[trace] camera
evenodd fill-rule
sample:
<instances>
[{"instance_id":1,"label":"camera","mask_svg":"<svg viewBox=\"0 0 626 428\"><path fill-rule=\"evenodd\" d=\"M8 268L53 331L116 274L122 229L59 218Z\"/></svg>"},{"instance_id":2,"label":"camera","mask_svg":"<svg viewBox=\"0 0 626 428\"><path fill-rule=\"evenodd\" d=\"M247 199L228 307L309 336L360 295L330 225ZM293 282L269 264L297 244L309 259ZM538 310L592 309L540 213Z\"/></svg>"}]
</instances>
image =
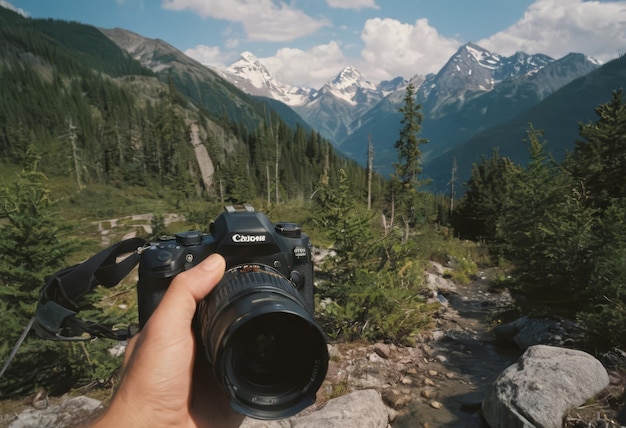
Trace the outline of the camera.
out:
<instances>
[{"instance_id":1,"label":"camera","mask_svg":"<svg viewBox=\"0 0 626 428\"><path fill-rule=\"evenodd\" d=\"M326 337L314 319L314 290L310 240L297 224L289 222L273 223L264 215L248 205L241 207L229 207L214 220L207 235L194 230L177 234L174 238L152 243L141 254L137 289L140 327L144 325L158 305L172 280L177 274L191 268L213 253L220 253L226 260L226 273L216 287L198 306L194 322L194 331L217 381L230 397L230 405L237 412L259 419L278 419L291 416L314 403L316 394L326 375L329 360Z\"/></svg>"}]
</instances>

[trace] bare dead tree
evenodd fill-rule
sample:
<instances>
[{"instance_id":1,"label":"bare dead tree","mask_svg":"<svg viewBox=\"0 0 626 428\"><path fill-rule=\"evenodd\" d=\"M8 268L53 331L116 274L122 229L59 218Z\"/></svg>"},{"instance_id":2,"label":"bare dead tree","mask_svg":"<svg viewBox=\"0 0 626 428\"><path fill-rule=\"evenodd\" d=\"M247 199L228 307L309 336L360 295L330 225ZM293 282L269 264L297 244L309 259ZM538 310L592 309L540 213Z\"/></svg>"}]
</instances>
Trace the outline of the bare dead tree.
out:
<instances>
[{"instance_id":1,"label":"bare dead tree","mask_svg":"<svg viewBox=\"0 0 626 428\"><path fill-rule=\"evenodd\" d=\"M367 201L367 211L371 210L372 190L373 163L374 154L374 150L371 138L371 134L368 137L368 150L367 173L368 192Z\"/></svg>"}]
</instances>

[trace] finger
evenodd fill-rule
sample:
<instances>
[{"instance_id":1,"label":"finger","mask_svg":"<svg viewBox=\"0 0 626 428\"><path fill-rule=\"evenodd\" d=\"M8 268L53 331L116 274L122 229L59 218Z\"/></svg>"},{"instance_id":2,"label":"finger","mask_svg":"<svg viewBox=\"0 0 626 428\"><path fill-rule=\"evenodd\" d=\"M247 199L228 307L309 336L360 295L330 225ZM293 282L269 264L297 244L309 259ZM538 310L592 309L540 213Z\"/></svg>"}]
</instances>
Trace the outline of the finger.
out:
<instances>
[{"instance_id":1,"label":"finger","mask_svg":"<svg viewBox=\"0 0 626 428\"><path fill-rule=\"evenodd\" d=\"M133 354L138 341L139 335L141 334L138 334L129 339L127 343L122 364L120 374L123 376L128 366Z\"/></svg>"},{"instance_id":2,"label":"finger","mask_svg":"<svg viewBox=\"0 0 626 428\"><path fill-rule=\"evenodd\" d=\"M127 345L125 351L123 363L123 367L125 367L128 363L129 357L133 354L135 346L138 340L138 335L134 336L128 340Z\"/></svg>"},{"instance_id":3,"label":"finger","mask_svg":"<svg viewBox=\"0 0 626 428\"><path fill-rule=\"evenodd\" d=\"M182 285L189 291L190 291L196 302L205 297L212 290L222 277L225 271L226 263L224 259L221 255L214 253L193 268L176 276L170 287Z\"/></svg>"},{"instance_id":4,"label":"finger","mask_svg":"<svg viewBox=\"0 0 626 428\"><path fill-rule=\"evenodd\" d=\"M155 318L162 320L177 320L189 321L188 328L196 309L197 302L209 294L221 279L224 274L225 268L225 260L221 255L214 253L193 268L177 275L171 283L162 300L151 317L149 321Z\"/></svg>"}]
</instances>

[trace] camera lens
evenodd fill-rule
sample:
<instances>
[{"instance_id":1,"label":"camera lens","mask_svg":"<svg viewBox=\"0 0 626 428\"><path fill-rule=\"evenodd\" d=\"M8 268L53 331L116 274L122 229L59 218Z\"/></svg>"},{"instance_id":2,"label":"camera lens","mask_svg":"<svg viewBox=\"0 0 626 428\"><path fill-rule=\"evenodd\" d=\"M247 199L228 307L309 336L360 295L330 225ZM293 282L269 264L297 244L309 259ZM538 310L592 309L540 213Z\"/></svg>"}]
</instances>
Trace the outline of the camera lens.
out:
<instances>
[{"instance_id":1,"label":"camera lens","mask_svg":"<svg viewBox=\"0 0 626 428\"><path fill-rule=\"evenodd\" d=\"M277 271L265 265L252 264L237 266L229 270L213 292L199 305L198 316L200 332L209 361L218 380L230 395L231 405L236 411L258 419L277 419L291 416L314 402L316 393L325 378L328 366L328 355L325 336L306 307L303 299L293 284Z\"/></svg>"}]
</instances>

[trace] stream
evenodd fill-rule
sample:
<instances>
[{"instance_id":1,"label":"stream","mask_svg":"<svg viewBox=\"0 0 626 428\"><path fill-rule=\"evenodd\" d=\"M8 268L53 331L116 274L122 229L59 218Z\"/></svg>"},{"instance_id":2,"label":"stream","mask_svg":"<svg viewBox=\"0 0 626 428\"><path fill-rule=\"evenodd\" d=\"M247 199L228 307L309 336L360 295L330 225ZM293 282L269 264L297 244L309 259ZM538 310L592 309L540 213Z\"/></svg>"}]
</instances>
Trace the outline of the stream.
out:
<instances>
[{"instance_id":1,"label":"stream","mask_svg":"<svg viewBox=\"0 0 626 428\"><path fill-rule=\"evenodd\" d=\"M494 381L503 370L515 362L521 354L520 349L505 347L496 342L490 331L491 316L503 309L512 301L508 291L490 292L489 272L485 272L483 278L466 285L457 286L457 293L447 296L448 306L438 331L441 338L428 344L434 348L435 358L428 362L428 369L438 373L434 378L435 400L442 405L434 407L431 400L413 400L394 422L392 427L486 427L480 415L480 404Z\"/></svg>"}]
</instances>

